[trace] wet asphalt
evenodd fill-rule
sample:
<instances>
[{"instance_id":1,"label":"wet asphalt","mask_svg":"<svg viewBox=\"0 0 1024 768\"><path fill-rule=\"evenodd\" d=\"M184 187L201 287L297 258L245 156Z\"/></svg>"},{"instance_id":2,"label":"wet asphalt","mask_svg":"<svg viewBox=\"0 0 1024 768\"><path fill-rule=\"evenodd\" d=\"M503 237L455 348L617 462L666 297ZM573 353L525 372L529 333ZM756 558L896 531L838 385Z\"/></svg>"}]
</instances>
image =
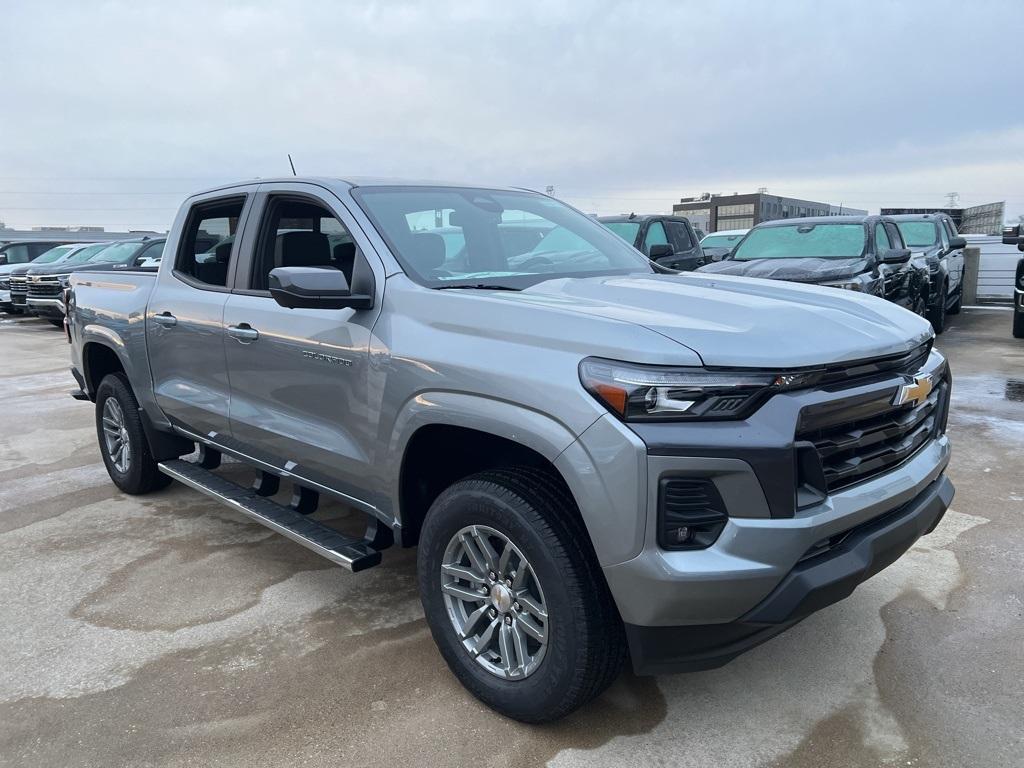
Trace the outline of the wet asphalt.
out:
<instances>
[{"instance_id":1,"label":"wet asphalt","mask_svg":"<svg viewBox=\"0 0 1024 768\"><path fill-rule=\"evenodd\" d=\"M471 765L483 768L549 764L555 766L1024 766L1024 342L1011 338L1009 311L967 309L951 323L937 345L950 359L954 374L951 476L958 489L953 506L935 532L853 594L718 671L654 678L624 675L601 699L558 724L530 728L498 717L464 692L437 655L423 620L415 585L414 551L387 550L382 566L354 576L180 485L140 498L118 493L99 459L91 404L69 398L68 348L61 333L43 321L0 317L0 766L368 766ZM357 522L344 508L326 505L317 514L344 527ZM234 464L223 471L245 477L244 468Z\"/></svg>"}]
</instances>

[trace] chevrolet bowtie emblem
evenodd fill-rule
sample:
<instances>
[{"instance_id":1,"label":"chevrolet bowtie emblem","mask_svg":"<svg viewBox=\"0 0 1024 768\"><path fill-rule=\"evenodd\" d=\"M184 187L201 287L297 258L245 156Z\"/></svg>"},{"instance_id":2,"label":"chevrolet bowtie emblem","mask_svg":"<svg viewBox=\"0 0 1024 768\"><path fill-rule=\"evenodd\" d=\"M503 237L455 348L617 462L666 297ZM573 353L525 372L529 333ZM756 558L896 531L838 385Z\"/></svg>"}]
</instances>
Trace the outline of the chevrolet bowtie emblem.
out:
<instances>
[{"instance_id":1,"label":"chevrolet bowtie emblem","mask_svg":"<svg viewBox=\"0 0 1024 768\"><path fill-rule=\"evenodd\" d=\"M894 405L901 405L909 403L917 404L926 399L933 389L932 377L929 375L920 375L914 377L912 382L902 385L897 392L893 402Z\"/></svg>"}]
</instances>

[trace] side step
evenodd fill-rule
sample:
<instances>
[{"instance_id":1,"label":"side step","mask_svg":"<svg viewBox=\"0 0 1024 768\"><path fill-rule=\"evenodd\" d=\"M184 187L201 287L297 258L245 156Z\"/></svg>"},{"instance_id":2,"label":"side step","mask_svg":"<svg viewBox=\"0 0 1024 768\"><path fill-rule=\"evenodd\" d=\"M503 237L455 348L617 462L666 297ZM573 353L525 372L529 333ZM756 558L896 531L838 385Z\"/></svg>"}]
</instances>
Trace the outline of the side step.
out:
<instances>
[{"instance_id":1,"label":"side step","mask_svg":"<svg viewBox=\"0 0 1024 768\"><path fill-rule=\"evenodd\" d=\"M159 463L159 470L174 479L202 493L215 499L255 521L287 537L333 562L356 572L378 565L381 560L381 553L368 545L365 540L346 536L296 511L260 496L254 491L231 482L189 461L177 459Z\"/></svg>"}]
</instances>

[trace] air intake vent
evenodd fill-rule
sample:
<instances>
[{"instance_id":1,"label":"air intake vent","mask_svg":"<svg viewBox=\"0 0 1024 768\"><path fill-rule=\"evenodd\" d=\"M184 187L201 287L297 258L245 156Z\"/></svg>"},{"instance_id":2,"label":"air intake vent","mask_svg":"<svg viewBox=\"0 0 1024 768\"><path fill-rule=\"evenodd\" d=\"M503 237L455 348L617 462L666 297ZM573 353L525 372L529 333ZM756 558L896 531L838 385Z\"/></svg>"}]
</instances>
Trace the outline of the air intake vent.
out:
<instances>
[{"instance_id":1,"label":"air intake vent","mask_svg":"<svg viewBox=\"0 0 1024 768\"><path fill-rule=\"evenodd\" d=\"M661 479L659 491L659 543L662 548L670 550L690 550L707 548L718 538L728 519L724 504L716 487L710 479L673 477Z\"/></svg>"}]
</instances>

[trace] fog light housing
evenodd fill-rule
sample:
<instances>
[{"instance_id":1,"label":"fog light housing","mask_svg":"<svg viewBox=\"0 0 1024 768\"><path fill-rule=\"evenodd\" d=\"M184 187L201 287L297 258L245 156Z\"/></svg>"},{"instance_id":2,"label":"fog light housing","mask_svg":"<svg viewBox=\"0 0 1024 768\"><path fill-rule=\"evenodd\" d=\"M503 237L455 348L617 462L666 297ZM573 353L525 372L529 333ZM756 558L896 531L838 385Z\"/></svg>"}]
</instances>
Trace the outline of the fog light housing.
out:
<instances>
[{"instance_id":1,"label":"fog light housing","mask_svg":"<svg viewBox=\"0 0 1024 768\"><path fill-rule=\"evenodd\" d=\"M661 480L659 484L658 538L660 547L667 550L695 550L707 548L715 542L727 523L728 517L724 503L713 481L707 478L669 477Z\"/></svg>"}]
</instances>

